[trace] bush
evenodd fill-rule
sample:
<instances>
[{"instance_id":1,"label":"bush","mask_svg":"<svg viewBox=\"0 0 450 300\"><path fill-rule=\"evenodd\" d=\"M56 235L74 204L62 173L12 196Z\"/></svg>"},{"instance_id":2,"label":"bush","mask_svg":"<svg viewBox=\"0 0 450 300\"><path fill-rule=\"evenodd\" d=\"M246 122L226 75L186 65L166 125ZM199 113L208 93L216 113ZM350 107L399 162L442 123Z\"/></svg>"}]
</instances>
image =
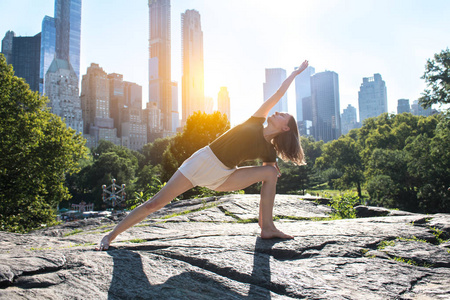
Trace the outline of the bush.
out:
<instances>
[{"instance_id":1,"label":"bush","mask_svg":"<svg viewBox=\"0 0 450 300\"><path fill-rule=\"evenodd\" d=\"M345 219L350 218L356 218L356 214L354 206L360 203L360 199L357 193L349 191L341 195L333 197L329 205L335 210L334 217Z\"/></svg>"}]
</instances>

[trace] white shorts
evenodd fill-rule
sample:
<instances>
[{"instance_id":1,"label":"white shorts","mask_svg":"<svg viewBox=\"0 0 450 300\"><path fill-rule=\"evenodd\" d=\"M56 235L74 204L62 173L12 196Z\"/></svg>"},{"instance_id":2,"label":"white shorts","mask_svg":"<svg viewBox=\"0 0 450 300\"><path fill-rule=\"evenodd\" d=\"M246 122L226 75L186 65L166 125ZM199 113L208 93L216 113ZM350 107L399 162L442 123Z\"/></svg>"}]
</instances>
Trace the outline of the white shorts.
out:
<instances>
[{"instance_id":1,"label":"white shorts","mask_svg":"<svg viewBox=\"0 0 450 300\"><path fill-rule=\"evenodd\" d=\"M200 149L183 162L183 163L178 170L195 186L202 186L214 190L226 181L231 174L237 169L235 168L231 169L224 165L215 155L208 145L205 147Z\"/></svg>"}]
</instances>

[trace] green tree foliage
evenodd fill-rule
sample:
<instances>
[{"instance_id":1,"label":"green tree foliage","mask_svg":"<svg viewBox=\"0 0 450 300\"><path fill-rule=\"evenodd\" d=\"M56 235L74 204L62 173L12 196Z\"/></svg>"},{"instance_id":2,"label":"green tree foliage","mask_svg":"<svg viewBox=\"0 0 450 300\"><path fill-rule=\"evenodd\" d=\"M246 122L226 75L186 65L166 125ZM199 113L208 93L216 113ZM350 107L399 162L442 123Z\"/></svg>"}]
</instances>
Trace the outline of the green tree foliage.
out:
<instances>
[{"instance_id":1,"label":"green tree foliage","mask_svg":"<svg viewBox=\"0 0 450 300\"><path fill-rule=\"evenodd\" d=\"M178 133L171 141L163 155L162 166L162 181L168 181L182 163L197 150L207 145L213 141L231 127L226 116L226 115L219 112L215 112L212 114L208 114L201 112L196 112L187 119L186 124L182 133Z\"/></svg>"},{"instance_id":2,"label":"green tree foliage","mask_svg":"<svg viewBox=\"0 0 450 300\"><path fill-rule=\"evenodd\" d=\"M434 55L434 59L428 59L426 66L426 70L424 74L421 78L425 80L427 87L419 100L423 107L431 107L432 104L450 104L450 51L448 47L447 49L442 51Z\"/></svg>"},{"instance_id":3,"label":"green tree foliage","mask_svg":"<svg viewBox=\"0 0 450 300\"><path fill-rule=\"evenodd\" d=\"M285 193L304 194L307 188L317 185L322 180L316 168L314 168L316 160L322 153L323 141L315 142L312 137L305 137L301 136L301 142L305 157L306 165L302 166L296 166L290 163L286 163L281 160L278 162L282 175L278 180L277 187L277 193Z\"/></svg>"},{"instance_id":4,"label":"green tree foliage","mask_svg":"<svg viewBox=\"0 0 450 300\"><path fill-rule=\"evenodd\" d=\"M358 136L360 145L365 146L361 153L364 158L365 174L368 180L367 187L372 202L379 205L391 206L412 211L427 212L450 212L450 194L447 189L450 181L450 157L448 153L450 141L449 119L444 115L434 115L426 118L404 113L400 115L389 115L385 114L376 118L368 119L360 130Z\"/></svg>"},{"instance_id":5,"label":"green tree foliage","mask_svg":"<svg viewBox=\"0 0 450 300\"><path fill-rule=\"evenodd\" d=\"M64 186L65 175L79 171L77 162L86 154L85 140L73 130L66 128L65 124L58 116L51 114L46 106L48 99L30 90L28 85L21 79L14 76L12 67L7 65L4 56L0 55L0 155L0 230L23 232L54 222L56 209L59 202L70 198L67 187Z\"/></svg>"},{"instance_id":6,"label":"green tree foliage","mask_svg":"<svg viewBox=\"0 0 450 300\"><path fill-rule=\"evenodd\" d=\"M156 166L162 164L163 158L163 154L169 145L171 141L174 137L168 137L164 138L159 138L154 141L154 142L144 145L142 152L145 158L144 165L146 165L150 164L154 166Z\"/></svg>"},{"instance_id":7,"label":"green tree foliage","mask_svg":"<svg viewBox=\"0 0 450 300\"><path fill-rule=\"evenodd\" d=\"M360 197L354 192L347 192L342 195L339 195L332 198L329 205L334 209L334 214L332 215L336 218L345 219L352 218L356 218L356 212L354 208L356 205L360 204Z\"/></svg>"},{"instance_id":8,"label":"green tree foliage","mask_svg":"<svg viewBox=\"0 0 450 300\"><path fill-rule=\"evenodd\" d=\"M348 135L345 135L336 140L330 142L324 145L322 154L316 161L317 166L322 169L330 168L330 167L335 169L342 174L339 179L335 179L336 186L343 188L351 187L352 185L356 185L359 197L361 197L361 185L364 179L363 172L364 172L364 168L360 154L361 149L358 143Z\"/></svg>"},{"instance_id":9,"label":"green tree foliage","mask_svg":"<svg viewBox=\"0 0 450 300\"><path fill-rule=\"evenodd\" d=\"M113 143L101 140L98 146L92 150L92 162L84 167L79 174L73 176L68 180L76 202L83 200L87 202L93 202L97 210L105 206L102 200L102 185L110 185L113 178L116 179L116 184L126 184L126 189L127 195L133 195L136 188L135 184L136 180L136 175L139 169L139 158L143 159L144 156L134 151L127 149L126 147L114 145Z\"/></svg>"}]
</instances>

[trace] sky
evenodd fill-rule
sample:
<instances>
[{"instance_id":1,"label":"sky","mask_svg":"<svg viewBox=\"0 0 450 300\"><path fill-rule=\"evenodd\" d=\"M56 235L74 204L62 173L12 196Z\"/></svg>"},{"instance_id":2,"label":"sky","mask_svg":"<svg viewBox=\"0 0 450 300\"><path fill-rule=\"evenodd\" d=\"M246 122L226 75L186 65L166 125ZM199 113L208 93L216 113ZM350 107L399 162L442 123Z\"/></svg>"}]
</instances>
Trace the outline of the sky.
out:
<instances>
[{"instance_id":1,"label":"sky","mask_svg":"<svg viewBox=\"0 0 450 300\"><path fill-rule=\"evenodd\" d=\"M221 86L227 86L231 100L231 125L242 122L257 110L263 99L263 87L265 68L284 68L288 74L306 58L318 73L327 70L336 72L339 76L340 104L341 112L350 104L358 109L358 93L363 77L371 77L378 72L386 83L389 112L395 113L398 99L416 100L427 86L422 78L427 60L450 46L450 1L446 0L281 0L171 0L172 80L179 83L179 99L181 116L181 79L182 75L181 38L181 14L188 9L194 9L200 12L204 42L205 96L216 98ZM143 102L148 100L148 35L149 21L148 0L84 0L82 6L80 74L84 74L91 63L98 63L106 72L123 74L124 80L139 83L143 88ZM8 30L13 30L17 36L31 36L40 32L44 15L54 16L54 0L0 0L0 35L2 39ZM288 92L288 111L295 116L295 88L293 83Z\"/></svg>"}]
</instances>

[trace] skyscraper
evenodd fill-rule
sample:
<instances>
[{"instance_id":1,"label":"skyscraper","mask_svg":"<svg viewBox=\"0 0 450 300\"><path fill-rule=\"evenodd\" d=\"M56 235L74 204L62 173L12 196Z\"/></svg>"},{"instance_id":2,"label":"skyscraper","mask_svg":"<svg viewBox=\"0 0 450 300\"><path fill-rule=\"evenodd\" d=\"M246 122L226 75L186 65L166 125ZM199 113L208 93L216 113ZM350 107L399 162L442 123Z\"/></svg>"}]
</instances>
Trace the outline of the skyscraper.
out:
<instances>
[{"instance_id":1,"label":"skyscraper","mask_svg":"<svg viewBox=\"0 0 450 300\"><path fill-rule=\"evenodd\" d=\"M50 65L55 57L56 50L55 46L56 40L56 34L55 19L49 16L45 16L42 22L41 40L40 63L40 83L39 92L44 95L45 91L45 76Z\"/></svg>"},{"instance_id":2,"label":"skyscraper","mask_svg":"<svg viewBox=\"0 0 450 300\"><path fill-rule=\"evenodd\" d=\"M69 61L73 68L78 78L80 74L80 49L81 27L81 0L55 0L55 17L56 39L55 44L56 58Z\"/></svg>"},{"instance_id":3,"label":"skyscraper","mask_svg":"<svg viewBox=\"0 0 450 300\"><path fill-rule=\"evenodd\" d=\"M12 63L12 56L13 38L15 37L15 33L12 31L7 31L7 32L2 40L2 44L1 53L3 53L5 57L7 63L10 64Z\"/></svg>"},{"instance_id":4,"label":"skyscraper","mask_svg":"<svg viewBox=\"0 0 450 300\"><path fill-rule=\"evenodd\" d=\"M218 95L218 111L226 115L229 121L231 120L230 109L230 99L227 87L221 87L219 92Z\"/></svg>"},{"instance_id":5,"label":"skyscraper","mask_svg":"<svg viewBox=\"0 0 450 300\"><path fill-rule=\"evenodd\" d=\"M426 109L424 108L420 105L418 100L414 100L412 105L411 106L411 112L413 115L420 116L426 116L424 117L430 116L433 112L432 108L430 107Z\"/></svg>"},{"instance_id":6,"label":"skyscraper","mask_svg":"<svg viewBox=\"0 0 450 300\"><path fill-rule=\"evenodd\" d=\"M315 72L315 68L309 65L304 71L295 78L296 101L296 107L297 121L303 121L303 115L304 117L303 108L303 99L311 96L311 82L310 78Z\"/></svg>"},{"instance_id":7,"label":"skyscraper","mask_svg":"<svg viewBox=\"0 0 450 300\"><path fill-rule=\"evenodd\" d=\"M156 106L161 109L162 127L164 131L172 132L172 100L171 93L172 89L171 72L171 37L170 14L170 0L149 0L148 4L149 6L149 102L155 102Z\"/></svg>"},{"instance_id":8,"label":"skyscraper","mask_svg":"<svg viewBox=\"0 0 450 300\"><path fill-rule=\"evenodd\" d=\"M265 83L263 83L263 87L264 101L271 97L278 89L282 83L286 78L286 70L279 68L272 68L268 69L265 69ZM287 92L274 107L270 110L269 115L273 114L275 112L288 112L287 96Z\"/></svg>"},{"instance_id":9,"label":"skyscraper","mask_svg":"<svg viewBox=\"0 0 450 300\"><path fill-rule=\"evenodd\" d=\"M182 90L182 118L184 125L188 117L196 111L205 111L204 80L203 46L203 34L201 27L200 15L198 11L194 10L186 10L186 12L181 14L182 30L182 49L183 61Z\"/></svg>"},{"instance_id":10,"label":"skyscraper","mask_svg":"<svg viewBox=\"0 0 450 300\"><path fill-rule=\"evenodd\" d=\"M357 124L357 119L356 108L349 104L348 103L348 107L344 109L342 114L341 115L341 121L342 133L343 135L347 134L350 130L358 127Z\"/></svg>"},{"instance_id":11,"label":"skyscraper","mask_svg":"<svg viewBox=\"0 0 450 300\"><path fill-rule=\"evenodd\" d=\"M358 92L359 112L360 121L362 124L364 120L371 117L376 117L384 113L388 112L387 101L387 91L385 83L382 79L381 74L374 74L374 77L363 78L363 82L360 87L360 91Z\"/></svg>"},{"instance_id":12,"label":"skyscraper","mask_svg":"<svg viewBox=\"0 0 450 300\"><path fill-rule=\"evenodd\" d=\"M46 94L50 100L48 105L51 109L51 112L61 117L65 122L67 126L75 130L79 133L83 133L83 123L81 103L80 101L78 85L78 79L71 65L65 60L55 58L49 68L46 74L45 83Z\"/></svg>"},{"instance_id":13,"label":"skyscraper","mask_svg":"<svg viewBox=\"0 0 450 300\"><path fill-rule=\"evenodd\" d=\"M81 105L83 113L83 119L85 123L84 137L86 138L88 147L92 148L97 146L100 138L118 145L120 144L120 139L117 135L117 130L114 126L114 121L111 117L111 110L109 81L106 73L98 64L92 63L88 68L86 74L82 76L81 91Z\"/></svg>"},{"instance_id":14,"label":"skyscraper","mask_svg":"<svg viewBox=\"0 0 450 300\"><path fill-rule=\"evenodd\" d=\"M179 122L179 117L178 98L178 82L174 82L173 80L172 85L172 132L176 132L180 125Z\"/></svg>"},{"instance_id":15,"label":"skyscraper","mask_svg":"<svg viewBox=\"0 0 450 300\"><path fill-rule=\"evenodd\" d=\"M5 56L8 63L12 64L16 76L23 78L33 91L39 91L39 81L40 83L39 73L41 38L41 34L39 33L34 36L16 37L14 31L8 31L2 41L2 52Z\"/></svg>"},{"instance_id":16,"label":"skyscraper","mask_svg":"<svg viewBox=\"0 0 450 300\"><path fill-rule=\"evenodd\" d=\"M322 140L325 142L336 139L341 135L340 108L338 74L331 71L326 71L324 72L317 73L311 77L311 91L313 118L313 124L312 133L316 140Z\"/></svg>"},{"instance_id":17,"label":"skyscraper","mask_svg":"<svg viewBox=\"0 0 450 300\"><path fill-rule=\"evenodd\" d=\"M400 114L405 112L410 113L411 111L410 102L409 104L409 99L399 99L398 101L397 110L397 114Z\"/></svg>"}]
</instances>

